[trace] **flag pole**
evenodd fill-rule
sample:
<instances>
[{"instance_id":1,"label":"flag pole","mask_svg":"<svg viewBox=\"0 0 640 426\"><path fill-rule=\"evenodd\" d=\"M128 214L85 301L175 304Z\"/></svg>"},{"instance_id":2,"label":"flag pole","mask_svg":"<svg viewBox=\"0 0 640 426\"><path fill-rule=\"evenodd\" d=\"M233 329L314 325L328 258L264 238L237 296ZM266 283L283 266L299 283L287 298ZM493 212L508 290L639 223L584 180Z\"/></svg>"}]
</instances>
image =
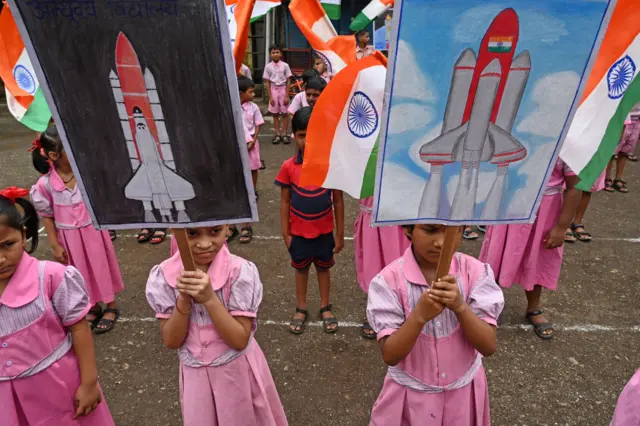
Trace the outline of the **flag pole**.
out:
<instances>
[{"instance_id":1,"label":"flag pole","mask_svg":"<svg viewBox=\"0 0 640 426\"><path fill-rule=\"evenodd\" d=\"M180 254L183 264L185 270L190 271L195 271L196 269L195 262L191 251L188 243L188 239L186 229L182 228L183 229L172 229L173 238L175 238L179 249Z\"/></svg>"},{"instance_id":2,"label":"flag pole","mask_svg":"<svg viewBox=\"0 0 640 426\"><path fill-rule=\"evenodd\" d=\"M446 226L445 239L438 264L436 274L436 279L440 279L449 274L450 267L456 248L456 243L460 238L463 228L462 226Z\"/></svg>"}]
</instances>

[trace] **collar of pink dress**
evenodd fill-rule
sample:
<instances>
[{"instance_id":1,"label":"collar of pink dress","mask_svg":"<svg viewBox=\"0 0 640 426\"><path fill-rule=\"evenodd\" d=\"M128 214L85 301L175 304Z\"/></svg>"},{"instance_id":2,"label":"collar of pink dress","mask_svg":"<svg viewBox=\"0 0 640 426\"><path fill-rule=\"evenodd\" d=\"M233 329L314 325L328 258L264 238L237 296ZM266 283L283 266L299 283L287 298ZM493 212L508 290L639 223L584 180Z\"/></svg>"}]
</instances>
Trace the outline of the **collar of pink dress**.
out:
<instances>
[{"instance_id":1,"label":"collar of pink dress","mask_svg":"<svg viewBox=\"0 0 640 426\"><path fill-rule=\"evenodd\" d=\"M5 290L0 298L0 305L5 305L11 308L17 308L25 305L35 300L39 293L39 288L38 261L25 252L15 272L9 281Z\"/></svg>"},{"instance_id":2,"label":"collar of pink dress","mask_svg":"<svg viewBox=\"0 0 640 426\"><path fill-rule=\"evenodd\" d=\"M64 191L68 189L60 176L55 169L54 165L50 161L50 169L49 173L50 183L52 190L59 192Z\"/></svg>"},{"instance_id":3,"label":"collar of pink dress","mask_svg":"<svg viewBox=\"0 0 640 426\"><path fill-rule=\"evenodd\" d=\"M417 285L428 286L428 284L416 260L412 250L412 246L408 247L403 256L403 271L405 279L411 283Z\"/></svg>"},{"instance_id":4,"label":"collar of pink dress","mask_svg":"<svg viewBox=\"0 0 640 426\"><path fill-rule=\"evenodd\" d=\"M225 244L222 248L216 255L207 272L211 280L212 286L215 291L219 290L227 283L230 273L231 254ZM163 262L162 271L165 279L169 285L175 289L177 280L184 268L182 262L179 251L175 255Z\"/></svg>"}]
</instances>

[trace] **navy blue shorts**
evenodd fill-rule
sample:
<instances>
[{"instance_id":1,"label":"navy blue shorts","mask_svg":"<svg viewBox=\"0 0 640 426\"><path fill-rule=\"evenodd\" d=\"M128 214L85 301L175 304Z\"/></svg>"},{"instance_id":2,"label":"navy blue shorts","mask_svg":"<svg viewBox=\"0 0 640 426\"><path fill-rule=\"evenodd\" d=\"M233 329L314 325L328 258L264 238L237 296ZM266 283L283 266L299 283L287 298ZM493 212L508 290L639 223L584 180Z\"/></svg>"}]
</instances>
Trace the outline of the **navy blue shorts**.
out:
<instances>
[{"instance_id":1,"label":"navy blue shorts","mask_svg":"<svg viewBox=\"0 0 640 426\"><path fill-rule=\"evenodd\" d=\"M335 247L334 237L333 233L327 233L313 239L309 239L298 236L292 236L291 244L289 250L291 257L291 263L294 268L301 271L308 269L312 263L319 269L330 269L335 263L333 255L333 251Z\"/></svg>"}]
</instances>

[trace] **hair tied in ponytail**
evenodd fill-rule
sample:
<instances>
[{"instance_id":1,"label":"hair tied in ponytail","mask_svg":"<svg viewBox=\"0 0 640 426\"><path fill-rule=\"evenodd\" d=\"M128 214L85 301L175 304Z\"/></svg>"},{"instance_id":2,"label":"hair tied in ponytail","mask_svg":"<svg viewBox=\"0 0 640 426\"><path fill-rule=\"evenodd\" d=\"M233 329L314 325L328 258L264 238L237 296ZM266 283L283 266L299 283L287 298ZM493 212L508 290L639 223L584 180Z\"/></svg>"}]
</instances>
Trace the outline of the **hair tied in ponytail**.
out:
<instances>
[{"instance_id":1,"label":"hair tied in ponytail","mask_svg":"<svg viewBox=\"0 0 640 426\"><path fill-rule=\"evenodd\" d=\"M18 198L22 198L26 197L29 193L29 191L25 189L16 187L10 187L0 191L0 195L1 195L8 199L14 204L15 204Z\"/></svg>"},{"instance_id":2,"label":"hair tied in ponytail","mask_svg":"<svg viewBox=\"0 0 640 426\"><path fill-rule=\"evenodd\" d=\"M36 150L42 150L42 144L41 146L40 136L33 141L31 146L28 150L28 152L32 152Z\"/></svg>"}]
</instances>

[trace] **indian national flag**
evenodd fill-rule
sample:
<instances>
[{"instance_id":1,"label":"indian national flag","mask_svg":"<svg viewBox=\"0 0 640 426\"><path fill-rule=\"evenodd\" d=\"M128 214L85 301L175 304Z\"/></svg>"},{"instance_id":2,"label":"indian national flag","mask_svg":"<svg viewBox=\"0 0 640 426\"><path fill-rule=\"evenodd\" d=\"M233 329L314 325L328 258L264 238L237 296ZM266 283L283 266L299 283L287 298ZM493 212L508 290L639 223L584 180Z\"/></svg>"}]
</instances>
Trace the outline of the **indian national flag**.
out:
<instances>
[{"instance_id":1,"label":"indian national flag","mask_svg":"<svg viewBox=\"0 0 640 426\"><path fill-rule=\"evenodd\" d=\"M349 65L330 82L316 103L308 129L301 180L301 185L314 185L326 188L343 190L355 198L365 198L373 195L377 160L377 140L380 131L386 73L387 58L381 53L377 51L372 55Z\"/></svg>"},{"instance_id":2,"label":"indian national flag","mask_svg":"<svg viewBox=\"0 0 640 426\"><path fill-rule=\"evenodd\" d=\"M333 20L339 20L341 16L341 0L320 0L320 2L326 12L328 17Z\"/></svg>"},{"instance_id":3,"label":"indian national flag","mask_svg":"<svg viewBox=\"0 0 640 426\"><path fill-rule=\"evenodd\" d=\"M507 53L511 51L512 47L513 37L490 37L488 44L488 51L496 53Z\"/></svg>"},{"instance_id":4,"label":"indian national flag","mask_svg":"<svg viewBox=\"0 0 640 426\"><path fill-rule=\"evenodd\" d=\"M256 0L226 0L226 4L227 17L236 71L238 74L243 63L248 43L248 37L249 33L251 16Z\"/></svg>"},{"instance_id":5,"label":"indian national flag","mask_svg":"<svg viewBox=\"0 0 640 426\"><path fill-rule=\"evenodd\" d=\"M281 0L257 0L254 6L251 17L251 23L261 18L265 15L272 9L281 5Z\"/></svg>"},{"instance_id":6,"label":"indian national flag","mask_svg":"<svg viewBox=\"0 0 640 426\"><path fill-rule=\"evenodd\" d=\"M350 25L350 29L355 32L359 31L365 28L378 17L380 16L388 10L394 5L394 0L372 0L354 19Z\"/></svg>"},{"instance_id":7,"label":"indian national flag","mask_svg":"<svg viewBox=\"0 0 640 426\"><path fill-rule=\"evenodd\" d=\"M290 13L299 28L317 55L321 57L329 67L328 71L335 75L347 65L356 60L356 42L354 36L338 36L334 27L322 6L318 0L292 0L289 6Z\"/></svg>"},{"instance_id":8,"label":"indian national flag","mask_svg":"<svg viewBox=\"0 0 640 426\"><path fill-rule=\"evenodd\" d=\"M633 106L640 101L640 9L636 0L618 0L605 33L582 99L567 135L560 156L582 180L577 188L588 191L607 165L620 139L626 118Z\"/></svg>"},{"instance_id":9,"label":"indian national flag","mask_svg":"<svg viewBox=\"0 0 640 426\"><path fill-rule=\"evenodd\" d=\"M8 5L5 5L0 13L0 77L4 83L8 107L12 115L20 122L33 130L41 132L47 128L51 115L34 70Z\"/></svg>"}]
</instances>

